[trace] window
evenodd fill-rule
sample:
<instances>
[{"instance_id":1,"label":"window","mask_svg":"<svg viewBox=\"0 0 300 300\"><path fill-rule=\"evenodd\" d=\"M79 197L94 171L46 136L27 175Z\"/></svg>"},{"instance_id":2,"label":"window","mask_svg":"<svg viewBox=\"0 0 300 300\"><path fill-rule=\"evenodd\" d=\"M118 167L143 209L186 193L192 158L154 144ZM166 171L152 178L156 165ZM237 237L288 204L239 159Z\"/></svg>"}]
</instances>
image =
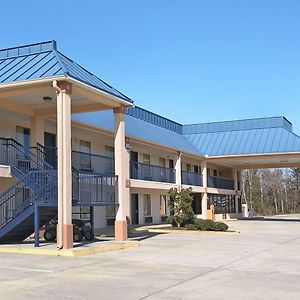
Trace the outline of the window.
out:
<instances>
[{"instance_id":1,"label":"window","mask_svg":"<svg viewBox=\"0 0 300 300\"><path fill-rule=\"evenodd\" d=\"M143 163L146 164L150 164L150 155L148 154L143 154Z\"/></svg>"},{"instance_id":2,"label":"window","mask_svg":"<svg viewBox=\"0 0 300 300\"><path fill-rule=\"evenodd\" d=\"M105 159L105 173L108 174L113 174L114 172L114 148L106 145L105 148L105 156L108 157L110 157Z\"/></svg>"},{"instance_id":3,"label":"window","mask_svg":"<svg viewBox=\"0 0 300 300\"><path fill-rule=\"evenodd\" d=\"M151 195L149 194L144 194L143 200L144 208L144 216L151 216Z\"/></svg>"},{"instance_id":4,"label":"window","mask_svg":"<svg viewBox=\"0 0 300 300\"><path fill-rule=\"evenodd\" d=\"M217 169L213 169L213 176L218 176L218 170Z\"/></svg>"},{"instance_id":5,"label":"window","mask_svg":"<svg viewBox=\"0 0 300 300\"><path fill-rule=\"evenodd\" d=\"M115 217L115 206L106 206L105 209L105 214L107 219L114 219Z\"/></svg>"},{"instance_id":6,"label":"window","mask_svg":"<svg viewBox=\"0 0 300 300\"><path fill-rule=\"evenodd\" d=\"M195 165L194 166L194 171L195 173L199 173L199 166Z\"/></svg>"},{"instance_id":7,"label":"window","mask_svg":"<svg viewBox=\"0 0 300 300\"><path fill-rule=\"evenodd\" d=\"M150 155L148 154L143 154L143 165L144 163L143 170L143 179L146 180L150 180L153 178L151 178L150 161Z\"/></svg>"},{"instance_id":8,"label":"window","mask_svg":"<svg viewBox=\"0 0 300 300\"><path fill-rule=\"evenodd\" d=\"M80 206L80 219L90 219L90 207L86 206Z\"/></svg>"},{"instance_id":9,"label":"window","mask_svg":"<svg viewBox=\"0 0 300 300\"><path fill-rule=\"evenodd\" d=\"M114 158L114 148L110 146L107 146L106 144L105 149L105 156L112 158Z\"/></svg>"},{"instance_id":10,"label":"window","mask_svg":"<svg viewBox=\"0 0 300 300\"><path fill-rule=\"evenodd\" d=\"M167 199L166 195L160 195L160 215L163 216L167 214Z\"/></svg>"},{"instance_id":11,"label":"window","mask_svg":"<svg viewBox=\"0 0 300 300\"><path fill-rule=\"evenodd\" d=\"M30 130L29 128L25 128L20 126L17 126L16 129L16 140L26 148L29 148L30 146Z\"/></svg>"},{"instance_id":12,"label":"window","mask_svg":"<svg viewBox=\"0 0 300 300\"><path fill-rule=\"evenodd\" d=\"M80 140L80 169L92 170L91 169L91 143L88 141L86 141Z\"/></svg>"},{"instance_id":13,"label":"window","mask_svg":"<svg viewBox=\"0 0 300 300\"><path fill-rule=\"evenodd\" d=\"M191 172L191 164L186 164L186 171Z\"/></svg>"},{"instance_id":14,"label":"window","mask_svg":"<svg viewBox=\"0 0 300 300\"><path fill-rule=\"evenodd\" d=\"M159 161L159 166L162 167L166 167L166 159L165 158L161 158L160 156Z\"/></svg>"}]
</instances>

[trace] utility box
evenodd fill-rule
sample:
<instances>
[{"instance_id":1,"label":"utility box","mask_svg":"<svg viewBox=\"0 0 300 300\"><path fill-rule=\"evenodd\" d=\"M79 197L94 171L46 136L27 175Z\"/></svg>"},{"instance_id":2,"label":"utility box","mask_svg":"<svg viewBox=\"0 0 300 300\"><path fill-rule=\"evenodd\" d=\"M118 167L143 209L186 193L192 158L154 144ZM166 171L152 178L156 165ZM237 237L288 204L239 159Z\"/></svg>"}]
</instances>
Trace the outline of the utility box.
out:
<instances>
[{"instance_id":1,"label":"utility box","mask_svg":"<svg viewBox=\"0 0 300 300\"><path fill-rule=\"evenodd\" d=\"M248 209L248 205L246 204L242 204L242 214L244 218L248 218L249 216Z\"/></svg>"}]
</instances>

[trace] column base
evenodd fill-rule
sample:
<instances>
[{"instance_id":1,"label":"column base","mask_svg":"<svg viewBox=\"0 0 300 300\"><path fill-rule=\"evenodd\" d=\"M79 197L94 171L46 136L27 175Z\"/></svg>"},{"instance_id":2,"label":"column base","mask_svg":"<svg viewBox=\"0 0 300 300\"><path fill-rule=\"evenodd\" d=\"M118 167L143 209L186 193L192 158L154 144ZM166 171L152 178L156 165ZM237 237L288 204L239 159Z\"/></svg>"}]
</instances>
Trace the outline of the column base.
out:
<instances>
[{"instance_id":1,"label":"column base","mask_svg":"<svg viewBox=\"0 0 300 300\"><path fill-rule=\"evenodd\" d=\"M63 224L63 249L69 249L73 248L73 225L71 224Z\"/></svg>"},{"instance_id":2,"label":"column base","mask_svg":"<svg viewBox=\"0 0 300 300\"><path fill-rule=\"evenodd\" d=\"M127 240L128 236L127 229L127 222L125 221L117 221L119 220L115 221L115 240L118 241L123 241Z\"/></svg>"}]
</instances>

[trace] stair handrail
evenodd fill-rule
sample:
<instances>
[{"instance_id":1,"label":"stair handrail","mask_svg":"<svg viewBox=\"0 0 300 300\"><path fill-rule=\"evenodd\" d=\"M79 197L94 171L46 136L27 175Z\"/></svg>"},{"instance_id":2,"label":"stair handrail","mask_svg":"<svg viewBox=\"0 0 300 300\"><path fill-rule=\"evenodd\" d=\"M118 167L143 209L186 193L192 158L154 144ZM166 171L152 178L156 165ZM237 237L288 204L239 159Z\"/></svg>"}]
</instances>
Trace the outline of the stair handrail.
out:
<instances>
[{"instance_id":1,"label":"stair handrail","mask_svg":"<svg viewBox=\"0 0 300 300\"><path fill-rule=\"evenodd\" d=\"M14 139L12 138L6 138L0 137L0 140L6 141L10 144L5 145L6 144L1 144L6 146L8 147L9 146L15 147L14 148L23 155L25 156L29 155L32 157L30 160L36 163L38 167L39 166L42 165L43 167L43 169L47 169L52 170L54 169L51 165L44 160L33 153L30 149L25 147ZM35 160L32 159L33 157ZM9 143L10 142L12 143Z\"/></svg>"},{"instance_id":2,"label":"stair handrail","mask_svg":"<svg viewBox=\"0 0 300 300\"><path fill-rule=\"evenodd\" d=\"M3 218L1 223L0 228L1 228L10 222L23 211L27 208L32 204L35 203L37 198L42 199L39 201L43 201L46 202L45 195L42 194L45 193L50 193L54 190L58 188L57 187L56 177L51 176L50 178L51 180L46 185L41 188L36 190L32 190L32 195L27 199L23 200L21 204L13 208L12 211L13 212L11 217L8 221L6 215L5 219L3 214ZM16 188L21 184L25 185L25 183L20 180L3 193L0 196L1 199L3 196L11 191ZM40 171L33 171L27 174L25 177L30 177L33 173L38 174L49 173L56 174L55 170L44 170ZM15 194L11 196L10 196L0 203L0 208L5 206L7 202L12 201L11 199L15 196Z\"/></svg>"}]
</instances>

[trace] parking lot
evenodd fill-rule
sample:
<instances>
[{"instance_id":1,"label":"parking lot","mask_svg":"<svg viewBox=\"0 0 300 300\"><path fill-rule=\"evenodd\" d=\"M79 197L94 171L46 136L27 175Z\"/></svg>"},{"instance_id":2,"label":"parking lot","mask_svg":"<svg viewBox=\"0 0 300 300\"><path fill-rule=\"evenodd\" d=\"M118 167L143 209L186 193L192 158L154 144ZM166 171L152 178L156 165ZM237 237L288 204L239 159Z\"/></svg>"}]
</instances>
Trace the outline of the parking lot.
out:
<instances>
[{"instance_id":1,"label":"parking lot","mask_svg":"<svg viewBox=\"0 0 300 300\"><path fill-rule=\"evenodd\" d=\"M277 220L233 221L228 222L231 230L239 230L240 234L230 235L196 234L159 234L141 241L141 246L137 248L111 252L76 258L6 254L0 254L0 299L215 299L300 299L300 222L282 217Z\"/></svg>"}]
</instances>

